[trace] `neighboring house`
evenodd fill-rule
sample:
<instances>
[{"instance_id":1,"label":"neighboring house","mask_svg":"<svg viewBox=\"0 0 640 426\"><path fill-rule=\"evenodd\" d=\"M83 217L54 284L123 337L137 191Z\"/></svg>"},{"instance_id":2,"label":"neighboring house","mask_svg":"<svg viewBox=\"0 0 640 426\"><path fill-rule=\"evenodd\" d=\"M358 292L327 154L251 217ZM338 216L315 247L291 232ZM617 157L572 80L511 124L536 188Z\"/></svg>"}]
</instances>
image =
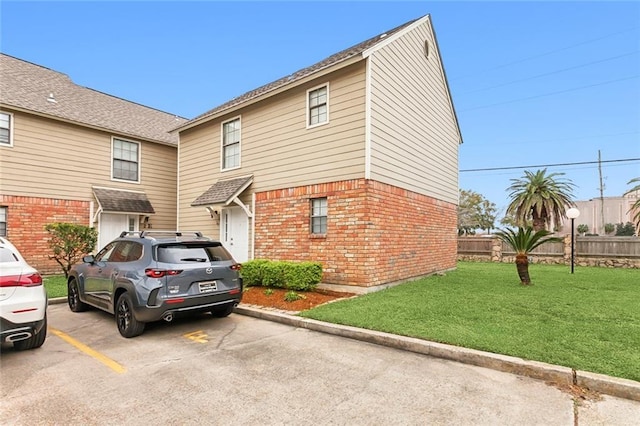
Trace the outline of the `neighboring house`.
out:
<instances>
[{"instance_id":1,"label":"neighboring house","mask_svg":"<svg viewBox=\"0 0 640 426\"><path fill-rule=\"evenodd\" d=\"M176 229L176 164L178 136L167 132L187 120L74 84L67 75L0 53L0 235L6 235L32 264L44 273L60 272L57 264L49 259L48 238L44 225L54 222L70 222L98 227L99 235L99 248L123 230L135 230L152 227L156 229Z\"/></svg>"},{"instance_id":2,"label":"neighboring house","mask_svg":"<svg viewBox=\"0 0 640 426\"><path fill-rule=\"evenodd\" d=\"M180 136L178 160L178 228L196 230L219 238L239 261L256 258L321 261L324 269L323 282L347 286L374 287L455 268L457 245L458 149L462 139L431 21L427 15L338 53L318 63L238 97L176 128Z\"/></svg>"},{"instance_id":3,"label":"neighboring house","mask_svg":"<svg viewBox=\"0 0 640 426\"><path fill-rule=\"evenodd\" d=\"M574 220L575 228L579 225L584 224L588 226L588 233L592 234L605 235L604 224L625 224L630 221L635 224L633 218L634 213L632 210L633 205L640 196L640 193L634 192L618 197L610 197L596 198L584 201L575 201L575 206L580 212L579 217ZM564 221L561 233L566 234L571 234L571 221L568 219Z\"/></svg>"}]
</instances>

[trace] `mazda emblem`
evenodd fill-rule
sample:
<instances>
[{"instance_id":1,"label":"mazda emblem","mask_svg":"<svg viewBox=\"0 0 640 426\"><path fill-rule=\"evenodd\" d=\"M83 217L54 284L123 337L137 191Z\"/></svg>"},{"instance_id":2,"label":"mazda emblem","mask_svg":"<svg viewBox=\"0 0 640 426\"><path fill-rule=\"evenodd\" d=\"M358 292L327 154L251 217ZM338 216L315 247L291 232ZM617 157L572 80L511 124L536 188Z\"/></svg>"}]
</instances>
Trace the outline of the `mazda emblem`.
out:
<instances>
[{"instance_id":1,"label":"mazda emblem","mask_svg":"<svg viewBox=\"0 0 640 426\"><path fill-rule=\"evenodd\" d=\"M213 268L209 267L210 268L206 268L205 272L208 274L212 274L213 270Z\"/></svg>"}]
</instances>

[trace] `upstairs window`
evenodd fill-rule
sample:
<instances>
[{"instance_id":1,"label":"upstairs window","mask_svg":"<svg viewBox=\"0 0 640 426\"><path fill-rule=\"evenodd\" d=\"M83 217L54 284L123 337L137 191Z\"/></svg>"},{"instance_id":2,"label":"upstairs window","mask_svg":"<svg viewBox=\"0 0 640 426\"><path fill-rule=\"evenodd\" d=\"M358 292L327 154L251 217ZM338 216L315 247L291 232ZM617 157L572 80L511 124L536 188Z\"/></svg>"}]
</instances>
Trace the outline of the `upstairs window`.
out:
<instances>
[{"instance_id":1,"label":"upstairs window","mask_svg":"<svg viewBox=\"0 0 640 426\"><path fill-rule=\"evenodd\" d=\"M0 112L0 146L13 146L12 127L12 120L13 116L8 113Z\"/></svg>"},{"instance_id":2,"label":"upstairs window","mask_svg":"<svg viewBox=\"0 0 640 426\"><path fill-rule=\"evenodd\" d=\"M113 179L137 182L139 181L139 162L140 148L138 143L126 141L114 138L112 145L112 177Z\"/></svg>"},{"instance_id":3,"label":"upstairs window","mask_svg":"<svg viewBox=\"0 0 640 426\"><path fill-rule=\"evenodd\" d=\"M312 234L318 234L322 235L327 233L327 198L318 198L311 200L311 206L310 229Z\"/></svg>"},{"instance_id":4,"label":"upstairs window","mask_svg":"<svg viewBox=\"0 0 640 426\"><path fill-rule=\"evenodd\" d=\"M236 118L236 119L223 123L222 128L222 170L240 167L240 152L241 130L241 125L240 118Z\"/></svg>"},{"instance_id":5,"label":"upstairs window","mask_svg":"<svg viewBox=\"0 0 640 426\"><path fill-rule=\"evenodd\" d=\"M313 127L319 125L328 123L328 113L329 115L328 103L329 89L328 84L317 88L309 90L307 93L307 127Z\"/></svg>"}]
</instances>

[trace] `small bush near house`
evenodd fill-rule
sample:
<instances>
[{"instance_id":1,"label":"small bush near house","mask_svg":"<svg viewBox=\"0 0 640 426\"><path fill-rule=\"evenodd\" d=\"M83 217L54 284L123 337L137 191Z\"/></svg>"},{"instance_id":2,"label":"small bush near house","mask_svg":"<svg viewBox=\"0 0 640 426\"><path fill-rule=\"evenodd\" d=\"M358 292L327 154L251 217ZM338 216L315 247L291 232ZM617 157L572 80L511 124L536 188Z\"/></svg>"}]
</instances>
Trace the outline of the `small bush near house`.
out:
<instances>
[{"instance_id":1,"label":"small bush near house","mask_svg":"<svg viewBox=\"0 0 640 426\"><path fill-rule=\"evenodd\" d=\"M587 224L579 224L577 227L577 232L581 234L583 234L587 233L589 229Z\"/></svg>"},{"instance_id":2,"label":"small bush near house","mask_svg":"<svg viewBox=\"0 0 640 426\"><path fill-rule=\"evenodd\" d=\"M53 223L45 225L45 230L51 235L48 244L53 254L49 258L53 259L60 265L65 277L68 277L72 265L79 261L84 255L90 253L95 247L98 235L96 229L87 226L70 223Z\"/></svg>"},{"instance_id":3,"label":"small bush near house","mask_svg":"<svg viewBox=\"0 0 640 426\"><path fill-rule=\"evenodd\" d=\"M610 234L614 232L615 230L615 225L611 223L608 223L604 225L604 228L605 234Z\"/></svg>"},{"instance_id":4,"label":"small bush near house","mask_svg":"<svg viewBox=\"0 0 640 426\"><path fill-rule=\"evenodd\" d=\"M246 262L242 264L241 275L243 279L243 284L246 286L258 286L262 285L264 273L263 270L264 265L268 264L271 261L264 259L255 259Z\"/></svg>"},{"instance_id":5,"label":"small bush near house","mask_svg":"<svg viewBox=\"0 0 640 426\"><path fill-rule=\"evenodd\" d=\"M315 289L317 285L322 279L322 265L317 262L304 262L272 261L261 259L256 259L243 263L241 272L245 286L260 286L282 288L298 291L309 291Z\"/></svg>"}]
</instances>

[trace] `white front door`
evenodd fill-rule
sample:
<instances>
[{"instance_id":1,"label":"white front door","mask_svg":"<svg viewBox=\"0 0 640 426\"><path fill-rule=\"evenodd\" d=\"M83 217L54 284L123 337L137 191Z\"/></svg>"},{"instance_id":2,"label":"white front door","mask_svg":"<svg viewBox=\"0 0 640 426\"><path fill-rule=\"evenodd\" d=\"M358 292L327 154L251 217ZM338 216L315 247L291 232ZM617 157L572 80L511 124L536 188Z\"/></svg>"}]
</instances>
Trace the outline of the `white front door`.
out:
<instances>
[{"instance_id":1,"label":"white front door","mask_svg":"<svg viewBox=\"0 0 640 426\"><path fill-rule=\"evenodd\" d=\"M239 206L235 208L227 208L222 210L221 229L221 241L223 245L231 254L236 261L241 263L248 260L248 218L246 214Z\"/></svg>"},{"instance_id":2,"label":"white front door","mask_svg":"<svg viewBox=\"0 0 640 426\"><path fill-rule=\"evenodd\" d=\"M100 216L98 240L97 246L95 250L97 252L107 244L120 235L124 231L138 231L138 216L134 215L102 213Z\"/></svg>"}]
</instances>

